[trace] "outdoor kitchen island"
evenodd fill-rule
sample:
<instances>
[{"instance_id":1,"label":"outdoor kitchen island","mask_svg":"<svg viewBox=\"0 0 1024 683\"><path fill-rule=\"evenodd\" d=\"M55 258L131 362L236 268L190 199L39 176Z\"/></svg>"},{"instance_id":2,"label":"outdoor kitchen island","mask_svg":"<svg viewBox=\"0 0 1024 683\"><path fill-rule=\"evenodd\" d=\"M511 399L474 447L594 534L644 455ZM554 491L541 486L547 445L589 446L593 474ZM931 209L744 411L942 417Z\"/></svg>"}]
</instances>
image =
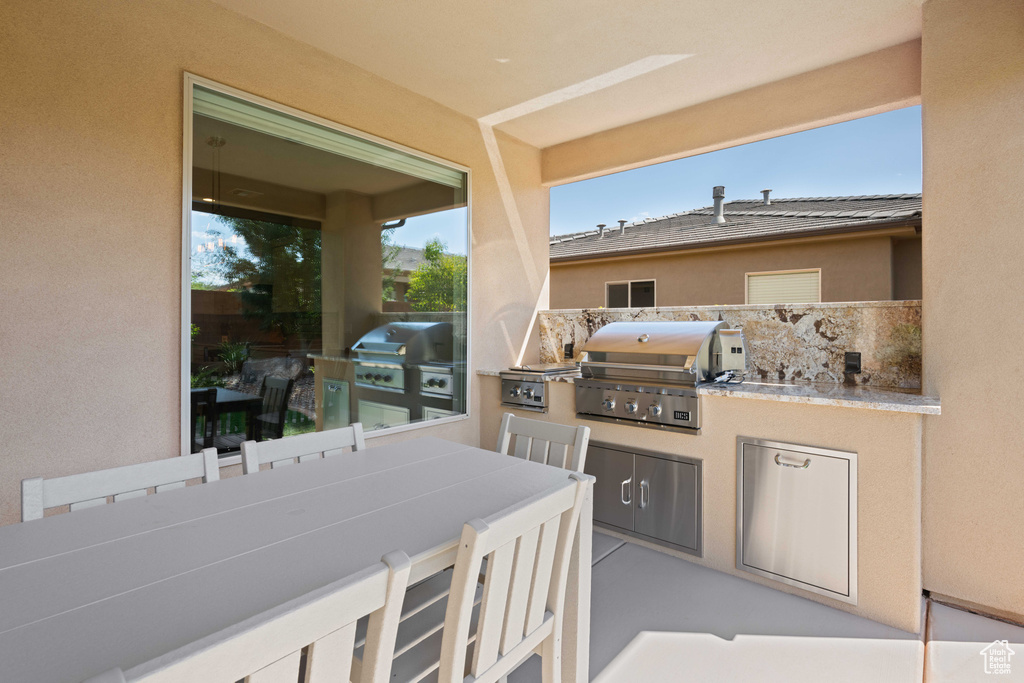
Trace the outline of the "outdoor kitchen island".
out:
<instances>
[{"instance_id":1,"label":"outdoor kitchen island","mask_svg":"<svg viewBox=\"0 0 1024 683\"><path fill-rule=\"evenodd\" d=\"M562 424L585 424L591 428L591 442L701 460L703 509L702 557L602 528L603 532L694 562L911 632L921 630L921 437L923 420L940 412L939 401L916 393L836 385L748 382L727 387L699 387L703 423L699 434L577 418L573 377L551 378L546 385L549 405L548 413L516 410L500 404L500 379L497 371L479 370L482 445L496 441L501 414L506 412ZM853 605L736 569L737 437L774 441L857 453L857 603Z\"/></svg>"}]
</instances>

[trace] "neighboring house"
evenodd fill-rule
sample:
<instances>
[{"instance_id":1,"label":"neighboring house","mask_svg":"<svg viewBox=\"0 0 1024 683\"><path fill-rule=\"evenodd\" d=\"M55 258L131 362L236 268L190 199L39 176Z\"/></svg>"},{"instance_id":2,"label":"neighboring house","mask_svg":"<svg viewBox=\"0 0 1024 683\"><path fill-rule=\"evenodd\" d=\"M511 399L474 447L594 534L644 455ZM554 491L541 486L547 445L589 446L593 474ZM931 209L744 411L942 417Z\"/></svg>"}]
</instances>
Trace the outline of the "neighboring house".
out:
<instances>
[{"instance_id":1,"label":"neighboring house","mask_svg":"<svg viewBox=\"0 0 1024 683\"><path fill-rule=\"evenodd\" d=\"M551 308L637 307L761 303L789 303L921 299L921 251L922 199L920 194L862 196L732 201L721 203L721 223L713 206L629 224L550 238Z\"/></svg>"}]
</instances>

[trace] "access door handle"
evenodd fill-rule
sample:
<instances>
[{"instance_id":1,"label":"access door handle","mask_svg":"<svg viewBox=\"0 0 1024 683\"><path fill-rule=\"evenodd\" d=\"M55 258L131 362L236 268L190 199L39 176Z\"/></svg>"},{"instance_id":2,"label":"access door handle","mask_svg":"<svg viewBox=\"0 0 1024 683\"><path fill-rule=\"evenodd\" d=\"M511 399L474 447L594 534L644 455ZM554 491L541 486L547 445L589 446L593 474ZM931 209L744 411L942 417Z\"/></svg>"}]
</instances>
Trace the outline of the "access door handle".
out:
<instances>
[{"instance_id":1,"label":"access door handle","mask_svg":"<svg viewBox=\"0 0 1024 683\"><path fill-rule=\"evenodd\" d=\"M649 502L649 483L645 480L641 480L640 485L640 497L639 508L642 509L646 507Z\"/></svg>"},{"instance_id":2,"label":"access door handle","mask_svg":"<svg viewBox=\"0 0 1024 683\"><path fill-rule=\"evenodd\" d=\"M777 453L774 458L775 463L779 466L800 469L807 469L811 463L810 458L806 459L802 462L786 462L781 459L782 455Z\"/></svg>"},{"instance_id":3,"label":"access door handle","mask_svg":"<svg viewBox=\"0 0 1024 683\"><path fill-rule=\"evenodd\" d=\"M632 501L631 492L631 487L632 477L631 477L621 483L620 498L623 505L631 505ZM627 500L627 493L629 493L629 497Z\"/></svg>"}]
</instances>

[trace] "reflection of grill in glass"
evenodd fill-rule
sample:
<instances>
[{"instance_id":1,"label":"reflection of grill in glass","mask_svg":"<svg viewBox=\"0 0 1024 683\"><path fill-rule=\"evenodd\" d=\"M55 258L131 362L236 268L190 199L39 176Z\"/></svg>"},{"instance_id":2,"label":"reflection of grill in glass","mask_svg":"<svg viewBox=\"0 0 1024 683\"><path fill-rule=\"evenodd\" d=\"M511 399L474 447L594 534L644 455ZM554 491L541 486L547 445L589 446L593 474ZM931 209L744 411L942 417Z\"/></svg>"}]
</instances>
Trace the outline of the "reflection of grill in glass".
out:
<instances>
[{"instance_id":1,"label":"reflection of grill in glass","mask_svg":"<svg viewBox=\"0 0 1024 683\"><path fill-rule=\"evenodd\" d=\"M577 414L582 417L696 431L700 430L700 406L696 386L705 382L741 380L746 367L745 344L742 332L727 328L725 323L712 321L617 322L609 324L596 332L584 346L585 358L581 364L582 378L575 381Z\"/></svg>"},{"instance_id":2,"label":"reflection of grill in glass","mask_svg":"<svg viewBox=\"0 0 1024 683\"><path fill-rule=\"evenodd\" d=\"M447 322L394 322L377 327L366 334L352 347L356 391L361 413L356 418L368 429L381 428L450 414L454 410L455 378L453 372L453 325Z\"/></svg>"}]
</instances>

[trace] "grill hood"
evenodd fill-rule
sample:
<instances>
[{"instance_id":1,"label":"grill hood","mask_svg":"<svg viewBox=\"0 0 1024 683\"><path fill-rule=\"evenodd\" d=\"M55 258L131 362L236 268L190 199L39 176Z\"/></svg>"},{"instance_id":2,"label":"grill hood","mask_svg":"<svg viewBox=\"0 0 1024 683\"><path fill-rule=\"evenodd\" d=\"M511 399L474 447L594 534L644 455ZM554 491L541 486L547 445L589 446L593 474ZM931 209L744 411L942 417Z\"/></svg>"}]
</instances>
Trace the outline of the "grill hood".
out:
<instances>
[{"instance_id":1,"label":"grill hood","mask_svg":"<svg viewBox=\"0 0 1024 683\"><path fill-rule=\"evenodd\" d=\"M383 360L410 364L427 363L451 363L453 358L453 332L451 322L394 322L377 327L361 337L352 348L358 358L366 360Z\"/></svg>"},{"instance_id":2,"label":"grill hood","mask_svg":"<svg viewBox=\"0 0 1024 683\"><path fill-rule=\"evenodd\" d=\"M582 376L597 379L652 380L682 383L691 385L712 379L712 371L720 365L722 346L720 331L728 329L726 323L718 321L654 321L650 322L613 322L599 329L584 346L585 357L581 364Z\"/></svg>"}]
</instances>

